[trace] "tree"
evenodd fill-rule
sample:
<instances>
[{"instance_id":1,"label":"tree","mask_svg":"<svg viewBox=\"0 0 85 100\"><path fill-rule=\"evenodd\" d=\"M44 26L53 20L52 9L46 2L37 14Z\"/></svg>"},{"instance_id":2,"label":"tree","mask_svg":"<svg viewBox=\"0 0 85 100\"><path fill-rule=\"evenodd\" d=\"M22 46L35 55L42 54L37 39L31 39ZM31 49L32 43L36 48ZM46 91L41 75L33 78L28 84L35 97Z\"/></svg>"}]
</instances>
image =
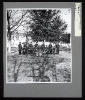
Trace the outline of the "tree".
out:
<instances>
[{"instance_id":1,"label":"tree","mask_svg":"<svg viewBox=\"0 0 85 100\"><path fill-rule=\"evenodd\" d=\"M62 34L60 41L61 41L68 44L69 42L70 44L70 33L65 33L67 34Z\"/></svg>"},{"instance_id":2,"label":"tree","mask_svg":"<svg viewBox=\"0 0 85 100\"><path fill-rule=\"evenodd\" d=\"M19 12L20 10L7 10L7 21L8 23L7 23L7 38L8 38L8 42L9 42L9 49L8 50L9 50L9 52L11 52L11 37L12 35L15 34L20 25L22 24L22 22L24 22L24 17L28 13L28 10L21 10L21 15L20 12ZM26 19L26 16L25 19ZM17 14L18 14L18 15ZM16 16L17 15L17 16Z\"/></svg>"},{"instance_id":3,"label":"tree","mask_svg":"<svg viewBox=\"0 0 85 100\"><path fill-rule=\"evenodd\" d=\"M59 14L60 12L60 10L55 11L57 10L31 10L30 13L32 17L32 21L34 21L30 24L31 30L32 28L31 35L32 39L35 41L45 41L43 40L51 42L57 42L55 41L59 42L60 35L66 30L67 26L66 22L64 22L61 18Z\"/></svg>"}]
</instances>

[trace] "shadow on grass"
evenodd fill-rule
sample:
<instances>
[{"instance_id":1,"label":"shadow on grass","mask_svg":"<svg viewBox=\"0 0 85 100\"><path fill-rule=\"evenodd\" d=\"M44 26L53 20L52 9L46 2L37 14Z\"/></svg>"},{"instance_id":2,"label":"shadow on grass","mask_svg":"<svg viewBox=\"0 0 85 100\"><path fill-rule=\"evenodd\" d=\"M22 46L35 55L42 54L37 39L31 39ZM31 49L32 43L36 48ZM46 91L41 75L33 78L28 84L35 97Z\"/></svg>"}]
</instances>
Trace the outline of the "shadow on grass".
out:
<instances>
[{"instance_id":1,"label":"shadow on grass","mask_svg":"<svg viewBox=\"0 0 85 100\"><path fill-rule=\"evenodd\" d=\"M54 55L50 57L50 56L46 54L41 57L35 56L36 55L29 56L31 55L26 56L28 55L24 56L26 55L22 56L24 55L15 55L7 56L8 64L9 62L11 65L12 61L14 64L14 68L13 66L14 70L14 74L13 79L14 77L14 82L17 82L17 80L19 76L19 71L21 67L21 64L24 64L23 68L24 67L28 64L29 66L33 68L32 73L33 73L33 77L35 82L51 82L50 77L47 75L45 75L46 72L50 70L52 71L52 82L70 82L71 80L71 71L69 69L65 68L61 69L62 68L57 69L57 72L56 69L56 64L62 63L67 61L69 60L61 57L57 57L57 55L55 60ZM35 68L36 70L36 65L38 66L39 76L37 77L35 77L34 72ZM26 61L29 57L30 56L30 58L29 62L27 61L26 63ZM23 61L22 61L23 59L27 59ZM9 75L8 79L10 77ZM8 72L9 74L9 71Z\"/></svg>"}]
</instances>

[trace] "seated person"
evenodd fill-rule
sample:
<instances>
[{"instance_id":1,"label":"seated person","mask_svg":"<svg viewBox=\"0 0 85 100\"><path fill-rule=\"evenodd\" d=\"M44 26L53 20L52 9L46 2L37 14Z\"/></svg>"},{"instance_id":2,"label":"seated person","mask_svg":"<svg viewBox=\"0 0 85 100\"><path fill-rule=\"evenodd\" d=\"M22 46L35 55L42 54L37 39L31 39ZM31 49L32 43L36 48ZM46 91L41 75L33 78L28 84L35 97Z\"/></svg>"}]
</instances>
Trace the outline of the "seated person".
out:
<instances>
[{"instance_id":1,"label":"seated person","mask_svg":"<svg viewBox=\"0 0 85 100\"><path fill-rule=\"evenodd\" d=\"M48 46L46 44L45 51L46 55L48 52Z\"/></svg>"},{"instance_id":2,"label":"seated person","mask_svg":"<svg viewBox=\"0 0 85 100\"><path fill-rule=\"evenodd\" d=\"M35 45L34 44L35 50L35 52L38 52L39 50L39 46L37 41Z\"/></svg>"},{"instance_id":3,"label":"seated person","mask_svg":"<svg viewBox=\"0 0 85 100\"><path fill-rule=\"evenodd\" d=\"M29 45L29 52L32 53L33 53L33 48L32 41Z\"/></svg>"}]
</instances>

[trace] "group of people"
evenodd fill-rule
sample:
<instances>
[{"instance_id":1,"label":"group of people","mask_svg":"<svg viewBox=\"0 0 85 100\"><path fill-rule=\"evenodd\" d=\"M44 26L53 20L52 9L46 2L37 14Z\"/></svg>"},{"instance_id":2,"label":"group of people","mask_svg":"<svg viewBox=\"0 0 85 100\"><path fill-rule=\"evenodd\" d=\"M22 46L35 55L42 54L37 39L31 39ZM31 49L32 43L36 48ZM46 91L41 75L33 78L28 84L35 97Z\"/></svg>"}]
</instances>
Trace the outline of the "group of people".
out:
<instances>
[{"instance_id":1,"label":"group of people","mask_svg":"<svg viewBox=\"0 0 85 100\"><path fill-rule=\"evenodd\" d=\"M58 44L54 46L52 46L51 42L48 47L46 44L46 47L44 43L40 46L39 46L37 41L35 45L34 46L31 42L30 44L28 43L29 44L24 44L22 48L22 45L20 41L18 46L19 54L24 54L22 55L29 54L33 54L37 52L41 52L40 51L43 53L52 54L59 53L59 45Z\"/></svg>"}]
</instances>

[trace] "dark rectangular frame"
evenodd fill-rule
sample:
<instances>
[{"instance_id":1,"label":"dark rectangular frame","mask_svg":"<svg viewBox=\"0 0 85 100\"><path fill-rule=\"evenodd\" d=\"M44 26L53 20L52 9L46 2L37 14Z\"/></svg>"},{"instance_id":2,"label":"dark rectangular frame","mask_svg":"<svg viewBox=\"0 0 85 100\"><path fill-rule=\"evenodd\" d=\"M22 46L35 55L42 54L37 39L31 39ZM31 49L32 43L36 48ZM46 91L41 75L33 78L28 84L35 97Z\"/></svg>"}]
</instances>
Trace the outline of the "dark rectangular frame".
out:
<instances>
[{"instance_id":1,"label":"dark rectangular frame","mask_svg":"<svg viewBox=\"0 0 85 100\"><path fill-rule=\"evenodd\" d=\"M82 66L81 61L82 55L81 55L82 53L82 49L81 51L82 45L80 44L82 44L81 40L82 40L81 36L79 37L75 36L75 22L74 24L75 20L75 2L69 2L71 3L67 2L4 2L4 7L3 12L4 16L3 21L4 25L3 36L4 37L3 40L3 56L4 64L3 62L4 66L4 97L81 97L82 95ZM37 83L39 84L33 83L34 84L30 83L22 84L15 83L10 84L12 83L7 84L6 81L6 8L71 8L72 21L71 24L72 25L71 29L72 47L72 83L47 83L49 84L45 83Z\"/></svg>"}]
</instances>

